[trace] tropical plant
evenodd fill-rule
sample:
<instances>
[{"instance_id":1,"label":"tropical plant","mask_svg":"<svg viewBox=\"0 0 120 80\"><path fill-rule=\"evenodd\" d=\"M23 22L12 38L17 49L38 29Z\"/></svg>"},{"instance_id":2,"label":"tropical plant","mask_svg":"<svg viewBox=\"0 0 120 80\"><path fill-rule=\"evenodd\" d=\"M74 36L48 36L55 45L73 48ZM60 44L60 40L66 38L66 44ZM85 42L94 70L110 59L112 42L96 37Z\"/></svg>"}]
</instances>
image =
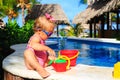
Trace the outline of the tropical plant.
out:
<instances>
[{"instance_id":1,"label":"tropical plant","mask_svg":"<svg viewBox=\"0 0 120 80\"><path fill-rule=\"evenodd\" d=\"M66 36L66 31L64 29L60 29L60 35L64 37Z\"/></svg>"},{"instance_id":2,"label":"tropical plant","mask_svg":"<svg viewBox=\"0 0 120 80\"><path fill-rule=\"evenodd\" d=\"M24 13L25 9L29 12L30 12L31 6L36 3L40 3L36 1L38 0L0 0L0 17L2 18L6 16L8 16L9 19L12 19L17 17L18 15L18 13L21 7L22 11L22 20L24 21L22 21L24 25L25 22L24 17ZM20 8L19 9L19 7L20 7Z\"/></svg>"},{"instance_id":3,"label":"tropical plant","mask_svg":"<svg viewBox=\"0 0 120 80\"><path fill-rule=\"evenodd\" d=\"M80 0L79 3L86 4L88 0Z\"/></svg>"},{"instance_id":4,"label":"tropical plant","mask_svg":"<svg viewBox=\"0 0 120 80\"><path fill-rule=\"evenodd\" d=\"M33 33L32 27L33 25L33 21L29 21L25 23L24 27L21 27L17 24L16 20L12 21L13 20L9 20L7 24L5 24L7 25L3 27L3 25L1 26L0 27L0 62L1 60L0 64L1 64L2 64L2 60L8 55L14 52L14 50L10 48L11 45L16 44L22 43L26 43L30 37ZM2 67L0 70L0 74L3 74ZM3 79L2 75L0 75L0 79L2 80ZM2 65L0 65L1 67ZM0 24L1 25L1 22Z\"/></svg>"},{"instance_id":5,"label":"tropical plant","mask_svg":"<svg viewBox=\"0 0 120 80\"><path fill-rule=\"evenodd\" d=\"M72 27L69 29L64 29L66 28L60 29L60 35L64 37L69 36L75 36L73 28Z\"/></svg>"},{"instance_id":6,"label":"tropical plant","mask_svg":"<svg viewBox=\"0 0 120 80\"><path fill-rule=\"evenodd\" d=\"M8 43L9 41L9 45L11 45L19 41L16 41L19 39L17 39L19 32L20 26L18 25L16 20L12 21L13 20L8 20L8 24L7 22L6 27L7 34L10 36L6 36L9 38Z\"/></svg>"},{"instance_id":7,"label":"tropical plant","mask_svg":"<svg viewBox=\"0 0 120 80\"><path fill-rule=\"evenodd\" d=\"M9 18L10 19L17 17L18 13L17 12L18 8L16 6L17 3L16 0L0 0L0 17L2 17L2 18L6 16L6 14Z\"/></svg>"},{"instance_id":8,"label":"tropical plant","mask_svg":"<svg viewBox=\"0 0 120 80\"><path fill-rule=\"evenodd\" d=\"M67 36L74 36L78 37L80 34L81 33L83 32L83 29L81 25L79 24L74 26L73 27L72 25L70 29L61 29L60 31L60 35L64 37Z\"/></svg>"},{"instance_id":9,"label":"tropical plant","mask_svg":"<svg viewBox=\"0 0 120 80\"><path fill-rule=\"evenodd\" d=\"M117 17L118 16L114 13L111 14L112 20L114 22L116 22Z\"/></svg>"},{"instance_id":10,"label":"tropical plant","mask_svg":"<svg viewBox=\"0 0 120 80\"><path fill-rule=\"evenodd\" d=\"M27 42L29 38L33 33L32 27L33 25L33 21L29 21L25 23L24 27L20 27L17 23L16 20L12 21L10 19L6 25L6 29L7 33L9 36L5 36L8 37L9 41L8 39L9 45L11 45L21 43L23 43Z\"/></svg>"},{"instance_id":11,"label":"tropical plant","mask_svg":"<svg viewBox=\"0 0 120 80\"><path fill-rule=\"evenodd\" d=\"M83 29L81 25L79 24L77 24L74 28L75 35L78 37L80 34L81 33L83 32Z\"/></svg>"},{"instance_id":12,"label":"tropical plant","mask_svg":"<svg viewBox=\"0 0 120 80\"><path fill-rule=\"evenodd\" d=\"M34 22L33 20L28 20L23 27L21 27L19 36L20 40L20 43L26 43L29 39L32 34L33 36L33 31L32 27Z\"/></svg>"},{"instance_id":13,"label":"tropical plant","mask_svg":"<svg viewBox=\"0 0 120 80\"><path fill-rule=\"evenodd\" d=\"M18 2L17 7L20 7L22 10L22 23L24 24L25 23L24 14L25 8L29 14L31 12L31 8L33 4L38 3L36 0L17 0L17 4Z\"/></svg>"}]
</instances>

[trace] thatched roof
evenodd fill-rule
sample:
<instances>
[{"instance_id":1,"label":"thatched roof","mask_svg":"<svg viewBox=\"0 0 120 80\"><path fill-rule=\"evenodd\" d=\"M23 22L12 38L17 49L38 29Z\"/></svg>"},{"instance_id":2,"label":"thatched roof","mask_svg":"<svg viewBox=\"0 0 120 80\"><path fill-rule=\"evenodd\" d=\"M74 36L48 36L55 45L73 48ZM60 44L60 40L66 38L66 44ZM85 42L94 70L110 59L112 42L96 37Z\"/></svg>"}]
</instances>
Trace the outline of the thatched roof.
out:
<instances>
[{"instance_id":1,"label":"thatched roof","mask_svg":"<svg viewBox=\"0 0 120 80\"><path fill-rule=\"evenodd\" d=\"M73 23L77 24L80 23L86 23L96 16L99 16L106 12L108 12L117 8L120 6L120 0L101 0L103 1L100 0L99 1L90 6L84 11L75 16L73 20Z\"/></svg>"},{"instance_id":2,"label":"thatched roof","mask_svg":"<svg viewBox=\"0 0 120 80\"><path fill-rule=\"evenodd\" d=\"M31 13L27 15L25 20L27 21L29 19L33 19L33 20L40 16L42 16L46 14L44 13L48 13L55 18L57 24L69 24L69 21L67 17L62 9L60 5L56 4L36 4L38 5L34 5L32 8L32 9Z\"/></svg>"}]
</instances>

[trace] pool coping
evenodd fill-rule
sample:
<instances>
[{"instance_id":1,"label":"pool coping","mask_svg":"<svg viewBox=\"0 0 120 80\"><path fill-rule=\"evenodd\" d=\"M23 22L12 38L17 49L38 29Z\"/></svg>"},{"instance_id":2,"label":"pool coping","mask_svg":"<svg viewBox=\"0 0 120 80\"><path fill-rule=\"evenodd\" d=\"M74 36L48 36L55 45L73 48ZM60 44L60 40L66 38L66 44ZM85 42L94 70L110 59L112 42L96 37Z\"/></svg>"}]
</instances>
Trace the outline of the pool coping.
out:
<instances>
[{"instance_id":1,"label":"pool coping","mask_svg":"<svg viewBox=\"0 0 120 80\"><path fill-rule=\"evenodd\" d=\"M83 38L71 37L67 37L67 39L73 39L80 40L93 41L100 42L111 43L120 44L120 41L119 41L114 38Z\"/></svg>"},{"instance_id":2,"label":"pool coping","mask_svg":"<svg viewBox=\"0 0 120 80\"><path fill-rule=\"evenodd\" d=\"M81 64L76 65L75 67L71 67L71 69L65 72L59 73L54 71L52 67L51 66L46 68L51 74L52 75L45 80L81 80L79 79L88 80L113 80L112 71L113 73L113 67L106 67L96 66L92 66ZM37 79L41 79L41 78L35 71L31 71L26 69L23 61L23 52L25 48L25 45L27 44L16 44L18 45L14 45L10 47L16 50L13 54L12 54L6 57L3 61L3 69L15 75L21 76L21 77ZM21 59L22 63L20 63L18 62L20 61L14 60L16 56L16 59ZM25 73L26 70L29 73ZM20 65L22 64L22 66L18 66ZM87 40L88 40L88 38L86 39ZM89 39L90 40L91 40L93 39ZM98 40L97 38L96 40ZM108 40L107 38L106 40Z\"/></svg>"}]
</instances>

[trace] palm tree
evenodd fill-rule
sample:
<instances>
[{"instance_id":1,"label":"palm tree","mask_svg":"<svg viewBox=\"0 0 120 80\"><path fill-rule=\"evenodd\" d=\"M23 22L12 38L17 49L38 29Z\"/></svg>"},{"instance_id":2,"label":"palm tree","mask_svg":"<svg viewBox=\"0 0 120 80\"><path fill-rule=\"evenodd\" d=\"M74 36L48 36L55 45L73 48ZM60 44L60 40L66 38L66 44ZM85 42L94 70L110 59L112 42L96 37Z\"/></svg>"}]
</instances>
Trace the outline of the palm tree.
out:
<instances>
[{"instance_id":1,"label":"palm tree","mask_svg":"<svg viewBox=\"0 0 120 80\"><path fill-rule=\"evenodd\" d=\"M60 30L60 32L61 36L74 36L78 37L82 32L83 34L83 26L82 28L81 24L79 24L74 26L70 25L69 28L70 29L65 29L65 28Z\"/></svg>"},{"instance_id":2,"label":"palm tree","mask_svg":"<svg viewBox=\"0 0 120 80\"><path fill-rule=\"evenodd\" d=\"M91 5L94 1L95 3L95 0L80 0L79 3Z\"/></svg>"},{"instance_id":3,"label":"palm tree","mask_svg":"<svg viewBox=\"0 0 120 80\"><path fill-rule=\"evenodd\" d=\"M6 16L6 14L9 18L10 19L11 19L17 16L17 10L16 12L17 9L16 4L16 0L0 0L0 7L1 5L0 9L1 13L0 11L0 16L1 18Z\"/></svg>"},{"instance_id":4,"label":"palm tree","mask_svg":"<svg viewBox=\"0 0 120 80\"><path fill-rule=\"evenodd\" d=\"M86 4L88 0L80 0L79 3Z\"/></svg>"},{"instance_id":5,"label":"palm tree","mask_svg":"<svg viewBox=\"0 0 120 80\"><path fill-rule=\"evenodd\" d=\"M33 4L38 3L36 0L17 0L17 4L18 2L17 7L20 7L22 10L22 21L23 25L25 22L24 13L25 9L27 9L28 13L31 11L31 5L32 7L31 1Z\"/></svg>"},{"instance_id":6,"label":"palm tree","mask_svg":"<svg viewBox=\"0 0 120 80\"><path fill-rule=\"evenodd\" d=\"M18 12L20 9L21 7L22 11L22 16L23 22L22 20L23 24L25 23L24 16L24 11L26 8L28 12L30 12L31 6L36 3L40 3L36 1L38 0L0 0L0 17L2 18L6 16L8 16L8 17L11 21L12 18L16 18L18 16ZM31 4L32 3L34 4ZM20 7L20 8L19 9L19 7Z\"/></svg>"},{"instance_id":7,"label":"palm tree","mask_svg":"<svg viewBox=\"0 0 120 80\"><path fill-rule=\"evenodd\" d=\"M82 24L78 24L73 28L74 30L74 32L77 37L81 34L80 33L84 32L83 31L83 29L81 25Z\"/></svg>"}]
</instances>

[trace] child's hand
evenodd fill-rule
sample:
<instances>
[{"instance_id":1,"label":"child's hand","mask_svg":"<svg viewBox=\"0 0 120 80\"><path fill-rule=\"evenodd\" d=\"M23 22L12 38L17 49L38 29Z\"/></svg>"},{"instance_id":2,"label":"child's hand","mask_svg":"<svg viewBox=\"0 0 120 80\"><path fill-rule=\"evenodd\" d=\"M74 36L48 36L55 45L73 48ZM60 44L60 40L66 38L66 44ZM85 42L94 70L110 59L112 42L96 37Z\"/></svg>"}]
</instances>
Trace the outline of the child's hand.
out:
<instances>
[{"instance_id":1,"label":"child's hand","mask_svg":"<svg viewBox=\"0 0 120 80\"><path fill-rule=\"evenodd\" d=\"M57 58L54 56L48 56L48 59L51 60L55 60Z\"/></svg>"},{"instance_id":2,"label":"child's hand","mask_svg":"<svg viewBox=\"0 0 120 80\"><path fill-rule=\"evenodd\" d=\"M56 55L55 51L51 49L52 50L47 51L49 54L48 58L51 60L55 60L56 59Z\"/></svg>"}]
</instances>

